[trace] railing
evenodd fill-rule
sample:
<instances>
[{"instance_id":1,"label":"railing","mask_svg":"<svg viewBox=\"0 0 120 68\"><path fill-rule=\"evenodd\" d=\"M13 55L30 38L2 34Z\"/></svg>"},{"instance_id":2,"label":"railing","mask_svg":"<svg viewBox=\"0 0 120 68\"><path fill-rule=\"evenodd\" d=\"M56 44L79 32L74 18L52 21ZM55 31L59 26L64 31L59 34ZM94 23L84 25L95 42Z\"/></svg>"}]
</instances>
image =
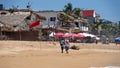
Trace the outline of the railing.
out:
<instances>
[{"instance_id":1,"label":"railing","mask_svg":"<svg viewBox=\"0 0 120 68\"><path fill-rule=\"evenodd\" d=\"M88 27L84 26L82 26L81 25L80 30L84 31L88 31Z\"/></svg>"}]
</instances>

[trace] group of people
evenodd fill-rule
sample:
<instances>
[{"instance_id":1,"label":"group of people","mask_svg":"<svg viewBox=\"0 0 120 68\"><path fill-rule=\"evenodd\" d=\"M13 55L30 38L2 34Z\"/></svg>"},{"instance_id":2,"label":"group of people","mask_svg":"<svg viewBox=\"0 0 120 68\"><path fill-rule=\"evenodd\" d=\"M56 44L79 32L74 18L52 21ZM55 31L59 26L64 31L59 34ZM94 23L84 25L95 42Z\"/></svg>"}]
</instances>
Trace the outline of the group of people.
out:
<instances>
[{"instance_id":1,"label":"group of people","mask_svg":"<svg viewBox=\"0 0 120 68\"><path fill-rule=\"evenodd\" d=\"M69 40L63 38L61 39L60 40L61 52L62 54L65 48L66 53L70 53L68 51L70 47Z\"/></svg>"}]
</instances>

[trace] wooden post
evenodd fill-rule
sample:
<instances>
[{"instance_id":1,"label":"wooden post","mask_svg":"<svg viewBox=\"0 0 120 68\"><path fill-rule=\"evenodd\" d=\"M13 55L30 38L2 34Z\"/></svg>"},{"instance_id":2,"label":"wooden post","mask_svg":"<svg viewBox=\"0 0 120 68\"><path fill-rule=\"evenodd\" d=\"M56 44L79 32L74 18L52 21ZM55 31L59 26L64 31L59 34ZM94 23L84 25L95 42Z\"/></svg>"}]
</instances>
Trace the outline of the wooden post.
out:
<instances>
[{"instance_id":1,"label":"wooden post","mask_svg":"<svg viewBox=\"0 0 120 68\"><path fill-rule=\"evenodd\" d=\"M41 30L38 30L38 34L39 42L39 47L41 51L41 41L40 43L41 36L41 32L40 34Z\"/></svg>"},{"instance_id":2,"label":"wooden post","mask_svg":"<svg viewBox=\"0 0 120 68\"><path fill-rule=\"evenodd\" d=\"M2 39L2 34L1 25L0 28L0 39Z\"/></svg>"},{"instance_id":3,"label":"wooden post","mask_svg":"<svg viewBox=\"0 0 120 68\"><path fill-rule=\"evenodd\" d=\"M19 32L19 38L21 42L21 29Z\"/></svg>"}]
</instances>

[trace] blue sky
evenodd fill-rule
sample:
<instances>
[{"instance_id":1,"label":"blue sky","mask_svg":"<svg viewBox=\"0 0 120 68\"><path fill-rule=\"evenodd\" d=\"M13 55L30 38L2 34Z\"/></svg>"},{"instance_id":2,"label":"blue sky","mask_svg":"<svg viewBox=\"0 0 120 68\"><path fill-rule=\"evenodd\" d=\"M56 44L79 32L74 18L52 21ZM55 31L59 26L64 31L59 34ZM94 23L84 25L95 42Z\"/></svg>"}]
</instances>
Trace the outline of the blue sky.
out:
<instances>
[{"instance_id":1,"label":"blue sky","mask_svg":"<svg viewBox=\"0 0 120 68\"><path fill-rule=\"evenodd\" d=\"M73 7L76 7L84 9L93 9L102 16L100 17L111 21L116 22L120 21L120 6L119 8L120 4L120 0L0 0L0 4L3 4L5 8L11 8L13 4L15 6L19 5L19 8L26 8L26 5L29 1L31 5L31 8L34 10L61 10L65 7L63 6L70 2L73 4Z\"/></svg>"}]
</instances>

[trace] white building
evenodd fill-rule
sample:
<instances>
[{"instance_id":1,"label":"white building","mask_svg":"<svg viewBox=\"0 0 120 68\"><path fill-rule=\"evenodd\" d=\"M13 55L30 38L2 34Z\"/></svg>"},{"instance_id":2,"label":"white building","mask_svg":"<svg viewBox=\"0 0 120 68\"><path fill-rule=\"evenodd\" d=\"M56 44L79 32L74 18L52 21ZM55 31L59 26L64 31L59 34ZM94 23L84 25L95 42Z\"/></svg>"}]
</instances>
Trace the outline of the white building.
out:
<instances>
[{"instance_id":1,"label":"white building","mask_svg":"<svg viewBox=\"0 0 120 68\"><path fill-rule=\"evenodd\" d=\"M56 25L57 26L58 21L57 16L57 15L59 12L50 11L52 12L47 11L49 12L45 11L40 11L42 12L37 12L37 14L41 15L46 17L46 20L42 22L42 28L47 28L52 27L53 29Z\"/></svg>"},{"instance_id":2,"label":"white building","mask_svg":"<svg viewBox=\"0 0 120 68\"><path fill-rule=\"evenodd\" d=\"M56 15L59 15L57 14L61 12L49 11L42 11L44 12L40 11L42 12L38 12L36 13L46 17L47 20L42 22L43 24L43 28L53 27L53 28L57 26L61 26L61 24L58 19L57 17L59 17ZM78 20L76 23L76 19L73 23L74 25L74 29L76 29L82 31L88 31L88 27L82 24L87 21L86 19L82 19L82 22L78 22ZM84 21L83 22L83 20L84 20ZM87 22L87 24L88 24L88 23Z\"/></svg>"}]
</instances>

